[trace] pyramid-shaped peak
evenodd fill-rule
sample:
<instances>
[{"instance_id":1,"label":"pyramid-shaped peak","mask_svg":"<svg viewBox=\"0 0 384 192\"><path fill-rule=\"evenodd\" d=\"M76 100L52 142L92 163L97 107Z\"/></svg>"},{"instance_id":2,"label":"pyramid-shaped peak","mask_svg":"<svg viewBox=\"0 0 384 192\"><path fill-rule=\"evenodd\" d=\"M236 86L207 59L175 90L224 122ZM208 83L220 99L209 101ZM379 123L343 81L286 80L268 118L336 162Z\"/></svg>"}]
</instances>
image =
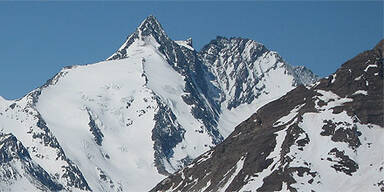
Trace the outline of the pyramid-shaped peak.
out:
<instances>
[{"instance_id":1,"label":"pyramid-shaped peak","mask_svg":"<svg viewBox=\"0 0 384 192\"><path fill-rule=\"evenodd\" d=\"M106 60L112 60L121 59L126 57L126 51L131 44L138 40L142 41L146 39L146 37L152 36L157 43L161 45L167 44L171 44L171 40L166 34L158 20L152 15L150 15L143 21L141 23L137 28L135 32L129 36L122 46L118 49L116 53L115 53Z\"/></svg>"},{"instance_id":2,"label":"pyramid-shaped peak","mask_svg":"<svg viewBox=\"0 0 384 192\"><path fill-rule=\"evenodd\" d=\"M151 34L154 35L166 35L161 25L158 20L157 20L155 16L151 15L150 15L141 23L137 29L142 34L140 35L146 36Z\"/></svg>"},{"instance_id":3,"label":"pyramid-shaped peak","mask_svg":"<svg viewBox=\"0 0 384 192\"><path fill-rule=\"evenodd\" d=\"M147 23L155 24L159 24L159 23L156 17L152 15L149 15L142 23L142 24Z\"/></svg>"}]
</instances>

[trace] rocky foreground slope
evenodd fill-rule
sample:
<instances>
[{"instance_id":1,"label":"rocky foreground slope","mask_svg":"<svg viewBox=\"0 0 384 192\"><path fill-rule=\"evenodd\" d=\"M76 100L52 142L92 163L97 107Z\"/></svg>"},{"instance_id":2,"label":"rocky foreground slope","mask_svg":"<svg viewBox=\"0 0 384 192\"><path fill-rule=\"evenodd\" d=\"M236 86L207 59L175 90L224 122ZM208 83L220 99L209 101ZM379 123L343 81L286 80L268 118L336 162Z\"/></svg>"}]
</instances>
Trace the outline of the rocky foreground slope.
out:
<instances>
[{"instance_id":1,"label":"rocky foreground slope","mask_svg":"<svg viewBox=\"0 0 384 192\"><path fill-rule=\"evenodd\" d=\"M384 76L383 71L384 39L373 49L362 53L345 63L333 74L310 86L300 86L278 99L262 107L248 119L236 127L234 132L223 142L193 161L189 166L163 180L151 191L384 191L384 105L383 86Z\"/></svg>"}]
</instances>

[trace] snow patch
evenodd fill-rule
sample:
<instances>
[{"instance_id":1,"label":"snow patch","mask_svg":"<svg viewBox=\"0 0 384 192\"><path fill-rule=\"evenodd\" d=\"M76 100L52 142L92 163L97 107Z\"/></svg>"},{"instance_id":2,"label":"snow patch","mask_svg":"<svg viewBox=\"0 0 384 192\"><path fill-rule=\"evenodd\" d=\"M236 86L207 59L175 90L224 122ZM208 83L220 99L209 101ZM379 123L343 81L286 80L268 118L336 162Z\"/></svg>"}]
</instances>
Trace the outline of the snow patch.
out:
<instances>
[{"instance_id":1,"label":"snow patch","mask_svg":"<svg viewBox=\"0 0 384 192\"><path fill-rule=\"evenodd\" d=\"M361 76L357 77L353 80L358 81L362 78L363 75L359 75Z\"/></svg>"},{"instance_id":2,"label":"snow patch","mask_svg":"<svg viewBox=\"0 0 384 192\"><path fill-rule=\"evenodd\" d=\"M284 129L276 132L275 131L276 139L275 137L276 144L273 151L265 158L268 159L272 159L273 161L267 168L262 171L258 173L256 173L256 176L253 176L249 178L244 182L248 183L246 184L242 187L240 191L255 191L263 185L263 179L268 176L277 168L276 164L280 163L280 156L282 148L282 145L284 141L287 134L286 130L287 128Z\"/></svg>"},{"instance_id":3,"label":"snow patch","mask_svg":"<svg viewBox=\"0 0 384 192\"><path fill-rule=\"evenodd\" d=\"M229 170L224 176L224 179L227 178L229 173L233 171L234 168L236 170L231 174L230 178L226 181L225 185L218 190L219 191L225 192L234 179L242 169L243 167L246 155L244 156L242 156L240 160L236 163L236 165Z\"/></svg>"},{"instance_id":4,"label":"snow patch","mask_svg":"<svg viewBox=\"0 0 384 192\"><path fill-rule=\"evenodd\" d=\"M340 106L344 104L345 103L351 102L354 100L350 98L341 98L336 94L331 91L317 90L316 91L322 95L320 96L316 96L314 97L318 99L315 102L316 106L315 107L320 110L325 110L333 108L337 106ZM319 103L320 100L326 103L326 105L324 106L320 106Z\"/></svg>"},{"instance_id":5,"label":"snow patch","mask_svg":"<svg viewBox=\"0 0 384 192\"><path fill-rule=\"evenodd\" d=\"M357 91L351 95L356 95L360 94L364 95L368 95L367 91L365 90L359 90Z\"/></svg>"},{"instance_id":6,"label":"snow patch","mask_svg":"<svg viewBox=\"0 0 384 192\"><path fill-rule=\"evenodd\" d=\"M364 70L366 73L369 69L370 68L374 68L378 66L375 64L371 64L367 66Z\"/></svg>"},{"instance_id":7,"label":"snow patch","mask_svg":"<svg viewBox=\"0 0 384 192\"><path fill-rule=\"evenodd\" d=\"M273 127L277 127L283 125L287 123L297 116L297 115L299 111L305 104L303 104L298 106L297 106L293 109L291 111L288 115L282 117L274 123Z\"/></svg>"},{"instance_id":8,"label":"snow patch","mask_svg":"<svg viewBox=\"0 0 384 192\"><path fill-rule=\"evenodd\" d=\"M175 43L177 43L179 45L191 50L194 51L194 48L191 46L190 46L188 41L175 41Z\"/></svg>"},{"instance_id":9,"label":"snow patch","mask_svg":"<svg viewBox=\"0 0 384 192\"><path fill-rule=\"evenodd\" d=\"M332 75L332 78L331 83L333 83L337 80L336 79L337 74L336 73Z\"/></svg>"}]
</instances>

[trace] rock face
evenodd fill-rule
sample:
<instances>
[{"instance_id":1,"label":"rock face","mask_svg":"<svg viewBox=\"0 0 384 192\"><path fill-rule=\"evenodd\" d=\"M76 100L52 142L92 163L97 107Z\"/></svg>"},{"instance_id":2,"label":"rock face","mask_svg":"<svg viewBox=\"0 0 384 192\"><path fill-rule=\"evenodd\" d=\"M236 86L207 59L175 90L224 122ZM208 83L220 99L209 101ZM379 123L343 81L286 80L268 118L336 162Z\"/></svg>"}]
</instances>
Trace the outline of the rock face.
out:
<instances>
[{"instance_id":1,"label":"rock face","mask_svg":"<svg viewBox=\"0 0 384 192\"><path fill-rule=\"evenodd\" d=\"M303 66L297 67L293 67L287 64L276 52L268 50L265 46L250 39L217 37L217 39L212 41L201 50L200 54L210 70L216 77L215 85L222 91L220 101L225 102L224 107L230 110L239 106L245 103L250 104L260 97L273 97L273 90L282 87L288 88L303 84L311 84L317 80L317 76ZM274 73L279 73L281 79L277 78ZM283 80L288 81L285 85ZM276 80L281 82L272 82Z\"/></svg>"},{"instance_id":2,"label":"rock face","mask_svg":"<svg viewBox=\"0 0 384 192\"><path fill-rule=\"evenodd\" d=\"M234 132L219 145L194 160L191 164L160 182L152 191L303 191L384 191L384 156L383 145L384 132L383 55L384 46L382 41L373 49L362 53L345 63L333 74L310 86L299 86L280 98L262 107L248 119L237 126Z\"/></svg>"},{"instance_id":3,"label":"rock face","mask_svg":"<svg viewBox=\"0 0 384 192\"><path fill-rule=\"evenodd\" d=\"M32 162L35 170L40 170L38 176L23 169L26 173L11 178L24 181L43 190L94 191L147 191L166 176L182 168L203 153L209 150L221 142L234 130L234 126L248 118L254 111L266 103L278 98L299 85L313 83L317 78L312 72L303 67L294 67L288 64L275 52L268 50L264 45L248 39L218 37L198 52L192 47L192 38L185 41L174 41L169 38L155 17L149 15L114 54L105 61L88 65L66 67L45 84L18 100L8 101L0 98L0 131L3 135L12 134L29 154L29 158L19 158L18 162ZM26 174L35 175L30 177Z\"/></svg>"}]
</instances>

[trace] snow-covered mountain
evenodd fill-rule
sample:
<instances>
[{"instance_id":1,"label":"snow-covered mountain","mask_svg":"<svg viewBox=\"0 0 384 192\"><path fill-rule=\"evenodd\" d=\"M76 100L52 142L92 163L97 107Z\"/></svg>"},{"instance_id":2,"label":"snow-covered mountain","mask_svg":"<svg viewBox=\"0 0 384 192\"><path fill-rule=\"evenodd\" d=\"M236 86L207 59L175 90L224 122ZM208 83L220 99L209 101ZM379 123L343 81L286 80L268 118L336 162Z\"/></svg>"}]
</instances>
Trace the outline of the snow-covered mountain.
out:
<instances>
[{"instance_id":1,"label":"snow-covered mountain","mask_svg":"<svg viewBox=\"0 0 384 192\"><path fill-rule=\"evenodd\" d=\"M309 86L299 86L282 97L262 107L248 119L236 127L233 133L213 149L203 154L186 167L160 182L152 191L359 191L384 191L384 95L383 91L384 73L384 39L373 49L362 53L345 63L333 74Z\"/></svg>"},{"instance_id":2,"label":"snow-covered mountain","mask_svg":"<svg viewBox=\"0 0 384 192\"><path fill-rule=\"evenodd\" d=\"M105 61L88 65L66 67L45 84L18 100L10 101L0 98L0 153L4 155L0 159L0 186L5 190L31 190L112 191L147 191L166 176L182 168L192 160L221 142L233 131L233 127L247 118L257 109L266 103L278 98L299 85L313 83L317 78L312 72L303 67L294 67L286 63L276 52L270 51L264 46L252 40L237 38L228 39L220 37L208 44L202 51L198 52L193 48L191 39L184 41L174 41L169 38L155 17L149 16L114 54Z\"/></svg>"}]
</instances>

